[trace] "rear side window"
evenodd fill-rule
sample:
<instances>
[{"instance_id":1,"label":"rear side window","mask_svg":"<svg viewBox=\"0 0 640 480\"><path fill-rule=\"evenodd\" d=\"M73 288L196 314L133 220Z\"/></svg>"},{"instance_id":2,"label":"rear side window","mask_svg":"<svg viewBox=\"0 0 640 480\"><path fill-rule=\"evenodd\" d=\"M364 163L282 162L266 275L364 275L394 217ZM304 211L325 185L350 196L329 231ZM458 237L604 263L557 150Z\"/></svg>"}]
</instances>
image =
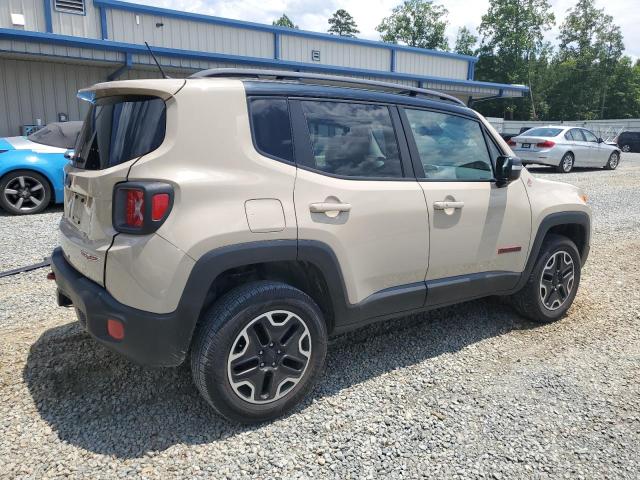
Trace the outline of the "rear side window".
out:
<instances>
[{"instance_id":1,"label":"rear side window","mask_svg":"<svg viewBox=\"0 0 640 480\"><path fill-rule=\"evenodd\" d=\"M476 121L455 115L445 113L422 110L406 109L405 111L412 131L419 157L424 168L425 178L437 180L489 180L493 179L492 165L487 146L480 124Z\"/></svg>"},{"instance_id":2,"label":"rear side window","mask_svg":"<svg viewBox=\"0 0 640 480\"><path fill-rule=\"evenodd\" d=\"M250 107L251 121L255 145L258 151L264 154L291 162L294 161L292 138L287 99L280 98L255 98L250 100Z\"/></svg>"},{"instance_id":3,"label":"rear side window","mask_svg":"<svg viewBox=\"0 0 640 480\"><path fill-rule=\"evenodd\" d=\"M311 140L313 155L313 168L334 175L361 178L398 178L403 176L398 145L388 107L377 105L323 101L302 101L301 103Z\"/></svg>"},{"instance_id":4,"label":"rear side window","mask_svg":"<svg viewBox=\"0 0 640 480\"><path fill-rule=\"evenodd\" d=\"M149 96L114 96L99 99L94 102L89 110L75 149L74 163L77 167L93 170L105 169L142 156L158 148L164 140L166 127L166 106L161 98Z\"/></svg>"}]
</instances>

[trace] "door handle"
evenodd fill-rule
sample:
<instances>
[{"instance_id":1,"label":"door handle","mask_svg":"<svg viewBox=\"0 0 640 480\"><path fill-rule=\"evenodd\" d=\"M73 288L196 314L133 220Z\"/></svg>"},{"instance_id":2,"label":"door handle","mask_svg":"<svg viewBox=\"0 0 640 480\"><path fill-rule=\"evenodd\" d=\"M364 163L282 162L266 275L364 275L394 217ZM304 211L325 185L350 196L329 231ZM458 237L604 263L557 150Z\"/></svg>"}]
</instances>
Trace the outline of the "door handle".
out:
<instances>
[{"instance_id":1,"label":"door handle","mask_svg":"<svg viewBox=\"0 0 640 480\"><path fill-rule=\"evenodd\" d=\"M313 203L309 205L309 208L312 213L324 213L337 211L338 212L349 212L351 209L351 204L347 203L321 202L317 203Z\"/></svg>"},{"instance_id":2,"label":"door handle","mask_svg":"<svg viewBox=\"0 0 640 480\"><path fill-rule=\"evenodd\" d=\"M435 210L458 209L462 209L464 206L464 202L460 201L436 201L433 205Z\"/></svg>"}]
</instances>

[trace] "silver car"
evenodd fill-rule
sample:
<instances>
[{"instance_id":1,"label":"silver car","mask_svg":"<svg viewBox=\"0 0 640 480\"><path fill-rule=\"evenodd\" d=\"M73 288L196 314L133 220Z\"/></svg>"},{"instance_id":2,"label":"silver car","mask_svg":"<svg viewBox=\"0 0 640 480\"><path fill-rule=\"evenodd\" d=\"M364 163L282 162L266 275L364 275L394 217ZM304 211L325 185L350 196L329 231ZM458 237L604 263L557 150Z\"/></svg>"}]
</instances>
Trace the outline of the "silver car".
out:
<instances>
[{"instance_id":1,"label":"silver car","mask_svg":"<svg viewBox=\"0 0 640 480\"><path fill-rule=\"evenodd\" d=\"M515 154L521 159L523 164L535 164L553 166L559 173L569 173L574 167L602 167L613 170L619 165L621 152L617 146L607 144L590 131L583 128L568 126L547 126L533 128L514 137L508 142Z\"/></svg>"}]
</instances>

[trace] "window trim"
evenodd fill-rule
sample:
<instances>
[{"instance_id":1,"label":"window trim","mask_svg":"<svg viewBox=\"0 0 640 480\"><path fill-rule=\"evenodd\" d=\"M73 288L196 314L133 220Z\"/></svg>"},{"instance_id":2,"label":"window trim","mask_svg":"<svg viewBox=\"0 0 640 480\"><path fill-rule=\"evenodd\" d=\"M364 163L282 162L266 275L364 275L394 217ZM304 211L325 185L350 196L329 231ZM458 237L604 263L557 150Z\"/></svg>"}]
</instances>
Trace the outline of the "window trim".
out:
<instances>
[{"instance_id":1,"label":"window trim","mask_svg":"<svg viewBox=\"0 0 640 480\"><path fill-rule=\"evenodd\" d=\"M478 118L433 108L403 107L398 108L407 140L413 166L417 180L421 182L447 182L451 183L468 182L485 182L496 183L495 172L495 165L493 160L487 142L491 140L487 137L488 133ZM426 177L423 164L422 163L414 136L406 111L407 109L424 111L448 115L457 116L474 122L478 124L484 140L488 158L489 158L492 171L492 178L488 179L435 179ZM493 142L497 146L498 151L504 154L503 150L498 146L497 142Z\"/></svg>"},{"instance_id":2,"label":"window trim","mask_svg":"<svg viewBox=\"0 0 640 480\"><path fill-rule=\"evenodd\" d=\"M247 96L247 110L249 121L252 143L256 152L263 156L283 163L289 165L297 165L296 156L296 149L293 128L291 106L288 98L283 96L253 95L251 96ZM262 150L258 145L256 138L256 131L252 113L251 102L256 99L271 100L284 100L287 105L287 110L289 121L289 126L292 143L292 150L293 160L290 161L284 158L273 155Z\"/></svg>"},{"instance_id":3,"label":"window trim","mask_svg":"<svg viewBox=\"0 0 640 480\"><path fill-rule=\"evenodd\" d=\"M335 98L298 97L289 97L289 101L296 156L296 164L298 168L329 177L354 181L416 181L414 170L411 163L409 149L406 143L406 137L402 128L396 105L382 102L374 102L351 100L346 100ZM398 153L400 157L401 172L402 176L398 177L380 177L376 176L370 177L360 177L335 174L321 170L315 167L315 159L310 134L302 106L302 101L309 101L339 103L349 103L361 105L373 105L387 108L398 147Z\"/></svg>"}]
</instances>

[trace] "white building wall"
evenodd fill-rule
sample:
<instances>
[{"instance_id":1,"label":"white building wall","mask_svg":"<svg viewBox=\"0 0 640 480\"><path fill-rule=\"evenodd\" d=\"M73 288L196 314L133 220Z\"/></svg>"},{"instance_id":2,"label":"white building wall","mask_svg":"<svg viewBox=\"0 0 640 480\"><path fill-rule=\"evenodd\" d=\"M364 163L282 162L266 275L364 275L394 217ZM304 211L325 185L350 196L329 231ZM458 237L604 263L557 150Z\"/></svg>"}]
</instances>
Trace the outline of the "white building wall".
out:
<instances>
[{"instance_id":1,"label":"white building wall","mask_svg":"<svg viewBox=\"0 0 640 480\"><path fill-rule=\"evenodd\" d=\"M389 71L391 63L391 51L387 48L370 46L326 40L315 38L281 34L280 39L280 59L304 63L313 63L336 66L373 70L380 70ZM312 61L312 50L320 51L320 62Z\"/></svg>"},{"instance_id":2,"label":"white building wall","mask_svg":"<svg viewBox=\"0 0 640 480\"><path fill-rule=\"evenodd\" d=\"M431 76L445 78L466 80L468 72L468 62L467 60L441 56L420 54L408 51L398 50L396 54L396 72L426 76Z\"/></svg>"},{"instance_id":3,"label":"white building wall","mask_svg":"<svg viewBox=\"0 0 640 480\"><path fill-rule=\"evenodd\" d=\"M109 39L115 41L141 45L146 41L153 46L193 51L218 53L265 58L274 58L274 46L273 33L211 24L198 21L194 21L143 14L127 11L114 10L108 9L107 14L107 20ZM164 25L158 28L157 24Z\"/></svg>"},{"instance_id":4,"label":"white building wall","mask_svg":"<svg viewBox=\"0 0 640 480\"><path fill-rule=\"evenodd\" d=\"M99 9L94 8L91 0L85 0L85 15L81 15L67 12L61 12L52 7L52 22L53 32L58 34L88 38L97 39L101 38L101 31Z\"/></svg>"},{"instance_id":5,"label":"white building wall","mask_svg":"<svg viewBox=\"0 0 640 480\"><path fill-rule=\"evenodd\" d=\"M0 136L20 135L20 125L35 124L38 118L45 124L56 121L59 113L66 113L70 120L82 119L86 111L86 104L77 100L76 93L80 89L102 81L113 71L113 67L70 64L60 62L36 61L0 58Z\"/></svg>"},{"instance_id":6,"label":"white building wall","mask_svg":"<svg viewBox=\"0 0 640 480\"><path fill-rule=\"evenodd\" d=\"M46 31L43 0L0 0L0 28L13 28L21 30L34 31L38 31L42 32ZM11 13L24 15L25 23L25 27L13 25L11 19Z\"/></svg>"}]
</instances>

